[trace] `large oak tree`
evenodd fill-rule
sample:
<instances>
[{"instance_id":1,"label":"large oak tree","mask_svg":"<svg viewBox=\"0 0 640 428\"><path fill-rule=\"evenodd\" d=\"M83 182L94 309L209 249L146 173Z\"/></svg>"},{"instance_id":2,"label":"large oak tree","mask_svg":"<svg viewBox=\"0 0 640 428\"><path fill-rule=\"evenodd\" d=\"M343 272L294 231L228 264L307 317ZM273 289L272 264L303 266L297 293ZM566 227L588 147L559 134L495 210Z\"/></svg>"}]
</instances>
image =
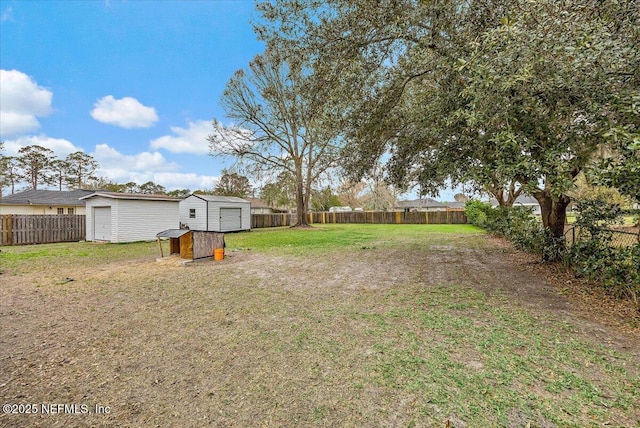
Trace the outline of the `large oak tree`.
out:
<instances>
[{"instance_id":1,"label":"large oak tree","mask_svg":"<svg viewBox=\"0 0 640 428\"><path fill-rule=\"evenodd\" d=\"M614 130L634 127L619 105L637 95L640 80L639 41L640 4L636 2L560 0L466 0L382 1L375 4L362 0L318 2L285 1L260 5L267 23L262 34L269 43L281 45L292 54L313 51L314 71L327 81L313 90L322 91L326 99L339 100L346 119L341 123L351 156L345 164L357 179L381 158L386 159L387 178L401 187L413 183L434 192L448 180L471 183L510 204L519 192L526 191L541 202L543 224L553 238L563 237L565 209L570 200L567 194L578 174L589 166ZM620 162L611 168L620 178L624 172ZM276 27L288 36L268 38Z\"/></svg>"},{"instance_id":2,"label":"large oak tree","mask_svg":"<svg viewBox=\"0 0 640 428\"><path fill-rule=\"evenodd\" d=\"M297 213L297 226L308 226L308 210L313 184L337 162L339 154L336 128L331 126L327 110L323 108L323 101L319 95L308 89L314 78L301 59L286 59L275 49L268 49L264 54L256 56L247 70L238 70L227 84L221 102L228 118L234 122L227 127L217 120L213 121L214 132L208 137L211 155L232 156L250 173L260 176L289 172L295 180L295 194Z\"/></svg>"}]
</instances>

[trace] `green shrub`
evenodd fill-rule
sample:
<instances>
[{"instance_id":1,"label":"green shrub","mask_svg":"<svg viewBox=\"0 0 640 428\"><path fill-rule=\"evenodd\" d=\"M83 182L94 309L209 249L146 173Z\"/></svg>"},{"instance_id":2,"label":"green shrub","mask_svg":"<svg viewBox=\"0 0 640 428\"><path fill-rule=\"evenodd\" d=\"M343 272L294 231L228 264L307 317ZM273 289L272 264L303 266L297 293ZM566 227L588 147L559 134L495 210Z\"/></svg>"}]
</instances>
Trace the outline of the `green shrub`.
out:
<instances>
[{"instance_id":1,"label":"green shrub","mask_svg":"<svg viewBox=\"0 0 640 428\"><path fill-rule=\"evenodd\" d=\"M490 204L475 200L471 200L466 202L465 206L465 210L469 223L479 227L486 228L487 222L487 213L491 211L492 208Z\"/></svg>"},{"instance_id":2,"label":"green shrub","mask_svg":"<svg viewBox=\"0 0 640 428\"><path fill-rule=\"evenodd\" d=\"M632 300L640 307L640 244L629 247L612 247L597 239L591 239L578 243L569 250L570 261L579 275L598 282L612 295L619 298L628 298Z\"/></svg>"},{"instance_id":3,"label":"green shrub","mask_svg":"<svg viewBox=\"0 0 640 428\"><path fill-rule=\"evenodd\" d=\"M502 207L494 207L496 208L491 208L487 214L486 228L491 231L501 236L508 237L510 225L509 213L510 209Z\"/></svg>"},{"instance_id":4,"label":"green shrub","mask_svg":"<svg viewBox=\"0 0 640 428\"><path fill-rule=\"evenodd\" d=\"M466 205L466 211L469 221L476 226L482 227L496 234L504 237L514 242L517 247L523 249L537 253L542 254L549 240L548 236L544 232L539 223L532 214L531 208L525 207L499 207L493 208L490 204L477 201L469 201Z\"/></svg>"},{"instance_id":5,"label":"green shrub","mask_svg":"<svg viewBox=\"0 0 640 428\"><path fill-rule=\"evenodd\" d=\"M608 226L620 223L622 212L619 206L608 202L599 197L582 200L577 203L579 213L576 219L576 225L583 229L586 239L580 241L571 247L568 256L569 263L574 266L578 274L602 284L612 295L621 298L631 298L640 308L640 243L629 247L616 247L612 245L614 232L606 228Z\"/></svg>"}]
</instances>

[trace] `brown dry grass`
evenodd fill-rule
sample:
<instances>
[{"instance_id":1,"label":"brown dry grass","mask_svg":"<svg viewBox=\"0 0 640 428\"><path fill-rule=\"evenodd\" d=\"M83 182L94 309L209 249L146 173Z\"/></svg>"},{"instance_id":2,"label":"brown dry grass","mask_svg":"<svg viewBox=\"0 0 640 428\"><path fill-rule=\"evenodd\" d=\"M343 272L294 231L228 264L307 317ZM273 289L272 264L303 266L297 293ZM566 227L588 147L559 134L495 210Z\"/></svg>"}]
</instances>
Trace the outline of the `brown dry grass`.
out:
<instances>
[{"instance_id":1,"label":"brown dry grass","mask_svg":"<svg viewBox=\"0 0 640 428\"><path fill-rule=\"evenodd\" d=\"M638 424L640 413L627 384L616 377L622 372L637 382L640 348L637 337L616 327L614 319L594 319L581 305L559 293L549 272L498 240L481 235L458 236L420 247L415 239L292 256L252 251L233 252L222 262L201 261L186 266L170 261L156 262L152 245L138 247L148 252L135 257L107 259L86 263L67 261L30 271L19 263L0 276L0 396L3 403L81 403L111 407L109 415L0 415L0 426L427 426L527 425L553 426L609 421L620 426ZM583 402L572 388L556 391L556 377L566 373L552 365L556 363L599 387L604 405L579 413ZM577 367L559 349L556 357L544 355L546 340L567 341L579 353L583 367ZM502 365L510 367L518 360L538 361L509 381ZM482 343L510 348L507 361ZM531 332L508 326L521 321ZM551 333L528 342L540 329ZM483 402L502 407L481 409ZM484 338L485 330L498 338ZM475 396L484 385L490 389Z\"/></svg>"}]
</instances>

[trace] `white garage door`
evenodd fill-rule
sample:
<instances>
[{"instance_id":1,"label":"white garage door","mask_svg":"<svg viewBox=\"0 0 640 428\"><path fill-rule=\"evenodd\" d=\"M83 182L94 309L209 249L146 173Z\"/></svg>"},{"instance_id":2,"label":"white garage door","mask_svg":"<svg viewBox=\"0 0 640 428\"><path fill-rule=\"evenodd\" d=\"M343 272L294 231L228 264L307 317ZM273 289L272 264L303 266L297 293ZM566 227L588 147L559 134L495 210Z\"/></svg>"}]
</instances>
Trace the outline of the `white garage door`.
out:
<instances>
[{"instance_id":1,"label":"white garage door","mask_svg":"<svg viewBox=\"0 0 640 428\"><path fill-rule=\"evenodd\" d=\"M111 240L111 207L97 207L93 209L94 217L94 240L109 241Z\"/></svg>"},{"instance_id":2,"label":"white garage door","mask_svg":"<svg viewBox=\"0 0 640 428\"><path fill-rule=\"evenodd\" d=\"M230 231L241 230L241 208L220 208L220 231Z\"/></svg>"}]
</instances>

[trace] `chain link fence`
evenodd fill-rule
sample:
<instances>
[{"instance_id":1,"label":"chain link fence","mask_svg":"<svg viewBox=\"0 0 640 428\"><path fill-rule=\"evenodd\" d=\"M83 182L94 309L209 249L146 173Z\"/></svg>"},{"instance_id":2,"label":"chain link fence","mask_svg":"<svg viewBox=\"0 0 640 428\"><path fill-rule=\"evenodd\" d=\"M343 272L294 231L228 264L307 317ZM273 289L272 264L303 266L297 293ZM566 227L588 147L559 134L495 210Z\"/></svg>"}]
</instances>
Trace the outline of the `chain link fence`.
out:
<instances>
[{"instance_id":1,"label":"chain link fence","mask_svg":"<svg viewBox=\"0 0 640 428\"><path fill-rule=\"evenodd\" d=\"M640 244L640 233L638 232L638 228L631 227L623 229L599 228L597 229L599 233L611 238L610 245L614 247L629 247ZM588 229L577 226L569 226L565 233L566 243L571 246L581 241L586 241L592 239L592 235Z\"/></svg>"}]
</instances>

